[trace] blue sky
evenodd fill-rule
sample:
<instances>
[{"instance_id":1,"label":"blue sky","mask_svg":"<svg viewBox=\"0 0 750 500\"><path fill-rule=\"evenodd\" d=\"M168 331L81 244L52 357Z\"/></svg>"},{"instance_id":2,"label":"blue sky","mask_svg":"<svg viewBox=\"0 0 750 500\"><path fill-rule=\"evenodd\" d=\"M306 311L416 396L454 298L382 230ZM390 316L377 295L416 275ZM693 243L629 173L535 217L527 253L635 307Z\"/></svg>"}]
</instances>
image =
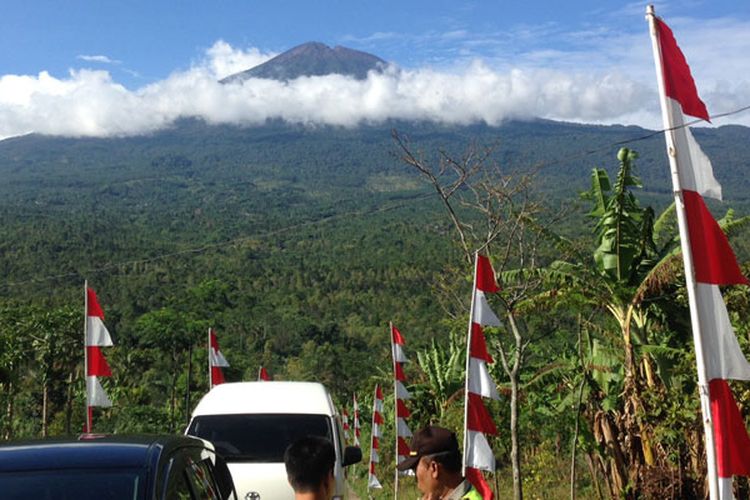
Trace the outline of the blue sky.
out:
<instances>
[{"instance_id":1,"label":"blue sky","mask_svg":"<svg viewBox=\"0 0 750 500\"><path fill-rule=\"evenodd\" d=\"M531 116L595 123L630 123L658 127L658 112L643 100L655 101L655 80L643 3L580 0L556 1L313 1L103 1L4 1L0 22L0 138L36 130L56 134L87 135L121 135L153 130L167 125L178 116L195 115L216 122L256 123L273 116L300 122L322 122L347 125L393 117L395 109L409 108L398 118L425 118L448 122L499 121L508 118ZM694 71L699 88L713 115L750 103L750 1L656 1L656 12L670 24ZM403 72L359 86L335 79L303 82L281 87L262 82L224 92L208 82L259 63L295 45L311 40L368 51L394 64ZM156 119L126 118L151 111ZM746 114L726 121L750 124Z\"/></svg>"}]
</instances>

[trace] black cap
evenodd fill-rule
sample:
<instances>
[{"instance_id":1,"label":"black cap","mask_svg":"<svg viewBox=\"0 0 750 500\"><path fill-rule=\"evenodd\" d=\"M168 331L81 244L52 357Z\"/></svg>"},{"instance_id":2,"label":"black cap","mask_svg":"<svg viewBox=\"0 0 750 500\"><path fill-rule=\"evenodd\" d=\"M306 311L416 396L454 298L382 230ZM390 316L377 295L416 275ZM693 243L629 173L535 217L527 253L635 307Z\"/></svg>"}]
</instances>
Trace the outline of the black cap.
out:
<instances>
[{"instance_id":1,"label":"black cap","mask_svg":"<svg viewBox=\"0 0 750 500\"><path fill-rule=\"evenodd\" d=\"M416 432L412 437L409 456L402 462L398 464L397 469L403 471L411 469L416 465L423 456L438 454L444 454L459 453L458 442L455 433L445 428L434 426L428 426Z\"/></svg>"}]
</instances>

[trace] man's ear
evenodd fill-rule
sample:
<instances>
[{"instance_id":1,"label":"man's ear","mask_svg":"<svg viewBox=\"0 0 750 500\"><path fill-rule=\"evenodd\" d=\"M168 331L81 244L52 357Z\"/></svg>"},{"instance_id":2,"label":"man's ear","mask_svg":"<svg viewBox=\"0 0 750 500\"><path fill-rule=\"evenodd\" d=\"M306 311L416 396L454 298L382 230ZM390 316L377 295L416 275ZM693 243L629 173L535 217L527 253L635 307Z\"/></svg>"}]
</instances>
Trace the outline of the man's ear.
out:
<instances>
[{"instance_id":1,"label":"man's ear","mask_svg":"<svg viewBox=\"0 0 750 500\"><path fill-rule=\"evenodd\" d=\"M430 474L432 478L437 479L440 473L440 464L435 460L434 460L429 463Z\"/></svg>"}]
</instances>

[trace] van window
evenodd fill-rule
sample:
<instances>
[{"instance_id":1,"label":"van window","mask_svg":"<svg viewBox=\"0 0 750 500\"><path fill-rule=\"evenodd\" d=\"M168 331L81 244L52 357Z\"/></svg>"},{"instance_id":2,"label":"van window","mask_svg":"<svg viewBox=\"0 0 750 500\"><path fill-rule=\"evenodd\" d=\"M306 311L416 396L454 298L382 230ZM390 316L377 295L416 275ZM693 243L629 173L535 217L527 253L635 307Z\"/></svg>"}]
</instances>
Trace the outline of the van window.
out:
<instances>
[{"instance_id":1,"label":"van window","mask_svg":"<svg viewBox=\"0 0 750 500\"><path fill-rule=\"evenodd\" d=\"M210 441L228 462L283 462L284 451L293 442L305 436L320 436L332 441L332 432L330 418L324 415L296 414L236 414L231 415L207 415L194 418L187 433Z\"/></svg>"}]
</instances>

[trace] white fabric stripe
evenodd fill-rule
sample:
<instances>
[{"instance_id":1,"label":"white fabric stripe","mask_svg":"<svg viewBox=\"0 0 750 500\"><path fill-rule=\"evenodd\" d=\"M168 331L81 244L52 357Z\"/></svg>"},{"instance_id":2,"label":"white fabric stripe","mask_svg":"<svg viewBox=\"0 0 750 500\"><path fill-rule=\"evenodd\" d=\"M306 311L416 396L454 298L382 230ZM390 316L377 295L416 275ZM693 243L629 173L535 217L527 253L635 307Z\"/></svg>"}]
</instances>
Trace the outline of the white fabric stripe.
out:
<instances>
[{"instance_id":1,"label":"white fabric stripe","mask_svg":"<svg viewBox=\"0 0 750 500\"><path fill-rule=\"evenodd\" d=\"M412 437L412 433L409 428L407 424L403 418L397 418L397 436L404 437Z\"/></svg>"},{"instance_id":2,"label":"white fabric stripe","mask_svg":"<svg viewBox=\"0 0 750 500\"><path fill-rule=\"evenodd\" d=\"M707 380L717 379L750 380L750 365L742 352L731 324L722 295L717 285L696 283L696 298L706 369Z\"/></svg>"},{"instance_id":3,"label":"white fabric stripe","mask_svg":"<svg viewBox=\"0 0 750 500\"><path fill-rule=\"evenodd\" d=\"M394 361L400 363L409 361L405 355L402 346L398 344L392 343L392 354Z\"/></svg>"},{"instance_id":4,"label":"white fabric stripe","mask_svg":"<svg viewBox=\"0 0 750 500\"><path fill-rule=\"evenodd\" d=\"M688 127L680 127L685 123L680 103L667 96L667 111L672 118L674 143L677 154L679 176L682 189L695 191L703 196L722 200L722 188L715 178L710 160L701 149Z\"/></svg>"},{"instance_id":5,"label":"white fabric stripe","mask_svg":"<svg viewBox=\"0 0 750 500\"><path fill-rule=\"evenodd\" d=\"M228 362L223 355L220 350L217 350L212 347L210 350L211 358L211 365L215 367L228 367L230 366Z\"/></svg>"},{"instance_id":6,"label":"white fabric stripe","mask_svg":"<svg viewBox=\"0 0 750 500\"><path fill-rule=\"evenodd\" d=\"M112 403L98 380L98 377L94 376L87 376L86 379L87 401L87 406L111 407Z\"/></svg>"},{"instance_id":7,"label":"white fabric stripe","mask_svg":"<svg viewBox=\"0 0 750 500\"><path fill-rule=\"evenodd\" d=\"M734 500L733 489L733 482L732 477L726 478L718 477L719 489L719 500Z\"/></svg>"},{"instance_id":8,"label":"white fabric stripe","mask_svg":"<svg viewBox=\"0 0 750 500\"><path fill-rule=\"evenodd\" d=\"M87 316L87 333L86 346L112 346L113 344L109 333L101 318L96 316Z\"/></svg>"},{"instance_id":9,"label":"white fabric stripe","mask_svg":"<svg viewBox=\"0 0 750 500\"><path fill-rule=\"evenodd\" d=\"M383 403L381 399L375 399L374 402L373 408L374 412L383 413Z\"/></svg>"},{"instance_id":10,"label":"white fabric stripe","mask_svg":"<svg viewBox=\"0 0 750 500\"><path fill-rule=\"evenodd\" d=\"M372 436L380 438L381 436L379 428L379 424L377 424L373 423L372 428Z\"/></svg>"},{"instance_id":11,"label":"white fabric stripe","mask_svg":"<svg viewBox=\"0 0 750 500\"><path fill-rule=\"evenodd\" d=\"M379 463L379 456L377 450L373 448L371 451L370 462L373 463Z\"/></svg>"},{"instance_id":12,"label":"white fabric stripe","mask_svg":"<svg viewBox=\"0 0 750 500\"><path fill-rule=\"evenodd\" d=\"M490 326L501 326L500 321L490 307L486 299L484 292L477 290L474 306L474 316L473 321L481 325Z\"/></svg>"},{"instance_id":13,"label":"white fabric stripe","mask_svg":"<svg viewBox=\"0 0 750 500\"><path fill-rule=\"evenodd\" d=\"M373 489L382 489L382 486L378 479L372 474L369 474L368 483L368 488Z\"/></svg>"},{"instance_id":14,"label":"white fabric stripe","mask_svg":"<svg viewBox=\"0 0 750 500\"><path fill-rule=\"evenodd\" d=\"M494 455L483 433L469 430L467 433L467 441L468 445L466 451L466 466L472 467L486 471L495 472L495 460Z\"/></svg>"},{"instance_id":15,"label":"white fabric stripe","mask_svg":"<svg viewBox=\"0 0 750 500\"><path fill-rule=\"evenodd\" d=\"M397 399L406 400L407 400L411 399L411 395L402 383L401 381L396 381L396 395Z\"/></svg>"},{"instance_id":16,"label":"white fabric stripe","mask_svg":"<svg viewBox=\"0 0 750 500\"><path fill-rule=\"evenodd\" d=\"M499 400L499 395L496 386L487 369L486 362L480 359L471 357L469 361L469 380L468 385L470 393L478 394L484 397Z\"/></svg>"}]
</instances>

